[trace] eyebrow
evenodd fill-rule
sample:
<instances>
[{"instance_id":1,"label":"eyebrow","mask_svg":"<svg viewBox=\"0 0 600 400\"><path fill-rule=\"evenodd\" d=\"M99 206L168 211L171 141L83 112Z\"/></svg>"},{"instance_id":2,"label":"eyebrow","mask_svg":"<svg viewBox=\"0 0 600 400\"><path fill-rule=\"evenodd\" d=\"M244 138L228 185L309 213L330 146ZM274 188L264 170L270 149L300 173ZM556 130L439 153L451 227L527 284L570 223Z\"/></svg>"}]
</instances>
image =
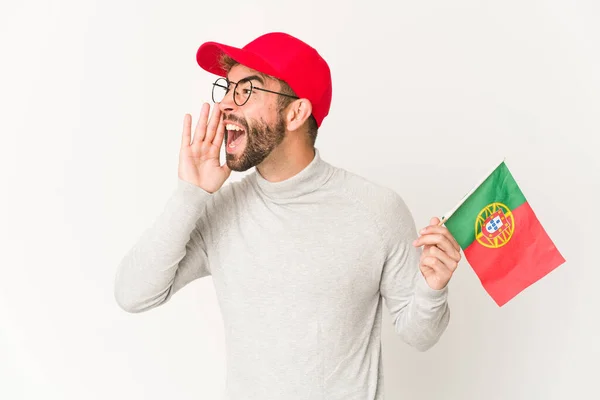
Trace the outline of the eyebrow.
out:
<instances>
[{"instance_id":1,"label":"eyebrow","mask_svg":"<svg viewBox=\"0 0 600 400\"><path fill-rule=\"evenodd\" d=\"M246 77L239 80L238 83L243 82L254 80L258 81L262 86L265 86L265 83L263 79L258 75L253 75ZM228 80L229 82L229 79Z\"/></svg>"}]
</instances>

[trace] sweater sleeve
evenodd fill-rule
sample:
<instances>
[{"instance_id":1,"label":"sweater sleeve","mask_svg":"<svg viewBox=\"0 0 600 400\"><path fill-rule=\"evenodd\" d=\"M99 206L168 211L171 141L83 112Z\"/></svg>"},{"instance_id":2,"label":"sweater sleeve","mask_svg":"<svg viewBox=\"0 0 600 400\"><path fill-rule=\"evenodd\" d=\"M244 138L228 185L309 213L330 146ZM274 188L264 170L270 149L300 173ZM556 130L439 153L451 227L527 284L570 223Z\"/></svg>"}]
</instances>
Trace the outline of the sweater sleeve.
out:
<instances>
[{"instance_id":1,"label":"sweater sleeve","mask_svg":"<svg viewBox=\"0 0 600 400\"><path fill-rule=\"evenodd\" d=\"M129 312L136 313L148 310L168 301L174 293L192 281L210 274L206 245L204 240L202 218L211 195L199 187L178 178L176 188L169 198L161 214L157 217L152 225L146 229L138 240L123 258L118 266L115 279L114 293L116 301L121 308Z\"/></svg>"},{"instance_id":2,"label":"sweater sleeve","mask_svg":"<svg viewBox=\"0 0 600 400\"><path fill-rule=\"evenodd\" d=\"M395 330L405 342L420 351L425 351L436 344L449 323L450 311L447 301L449 287L439 290L432 289L427 283L419 268L420 257L422 249L413 247L412 242L418 237L413 217L405 203L399 195L392 193L387 200L386 218L379 218L382 232L386 255L386 259L383 267L380 285L380 291L393 320Z\"/></svg>"}]
</instances>

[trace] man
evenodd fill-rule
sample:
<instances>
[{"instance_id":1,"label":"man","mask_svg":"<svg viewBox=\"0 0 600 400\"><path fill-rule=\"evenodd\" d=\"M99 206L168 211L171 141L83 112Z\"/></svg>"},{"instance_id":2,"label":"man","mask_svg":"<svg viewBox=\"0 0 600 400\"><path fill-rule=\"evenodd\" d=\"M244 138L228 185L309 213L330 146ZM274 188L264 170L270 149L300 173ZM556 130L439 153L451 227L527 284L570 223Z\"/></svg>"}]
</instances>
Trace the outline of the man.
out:
<instances>
[{"instance_id":1,"label":"man","mask_svg":"<svg viewBox=\"0 0 600 400\"><path fill-rule=\"evenodd\" d=\"M190 115L185 115L180 155L177 186L160 216L123 259L117 272L115 294L120 307L130 312L143 312L164 303L189 282L211 274L224 321L227 350L227 375L224 399L232 400L383 399L383 378L380 337L383 299L392 316L395 330L405 342L424 352L436 343L448 324L447 285L460 260L459 245L435 217L419 238L410 212L398 194L324 161L314 146L317 131L329 111L332 92L329 66L313 47L285 33L271 33L259 37L240 49L213 42L204 43L196 52L199 66L221 77L213 84L213 99L216 104L209 119L209 105L204 103L192 139ZM242 171L257 167L240 181L224 185L232 170ZM227 162L221 166L219 154L224 141Z\"/></svg>"}]
</instances>

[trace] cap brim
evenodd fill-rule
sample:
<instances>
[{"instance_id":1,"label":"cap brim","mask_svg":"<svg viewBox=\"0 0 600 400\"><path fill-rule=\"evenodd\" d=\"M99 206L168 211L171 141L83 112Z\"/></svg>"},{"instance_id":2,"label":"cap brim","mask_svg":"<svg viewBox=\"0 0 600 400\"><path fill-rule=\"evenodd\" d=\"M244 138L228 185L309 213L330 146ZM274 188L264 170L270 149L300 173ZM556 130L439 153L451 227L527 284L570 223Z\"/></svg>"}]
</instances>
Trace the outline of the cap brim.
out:
<instances>
[{"instance_id":1,"label":"cap brim","mask_svg":"<svg viewBox=\"0 0 600 400\"><path fill-rule=\"evenodd\" d=\"M237 62L247 67L272 76L277 77L278 73L273 67L258 56L253 53L246 50L214 42L206 42L201 45L197 51L196 59L200 67L209 72L221 76L226 77L227 73L220 64L220 59L222 54L226 54Z\"/></svg>"}]
</instances>

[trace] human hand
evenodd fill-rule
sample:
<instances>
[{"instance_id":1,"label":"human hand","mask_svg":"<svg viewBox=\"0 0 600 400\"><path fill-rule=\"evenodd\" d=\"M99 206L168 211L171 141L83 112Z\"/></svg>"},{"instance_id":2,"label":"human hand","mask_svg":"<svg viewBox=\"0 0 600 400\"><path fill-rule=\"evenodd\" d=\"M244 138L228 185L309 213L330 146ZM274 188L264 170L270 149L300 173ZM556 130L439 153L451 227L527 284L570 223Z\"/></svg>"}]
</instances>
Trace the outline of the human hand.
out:
<instances>
[{"instance_id":1,"label":"human hand","mask_svg":"<svg viewBox=\"0 0 600 400\"><path fill-rule=\"evenodd\" d=\"M424 246L419 265L420 269L428 284L432 289L439 290L443 289L448 283L453 274L456 269L461 258L460 247L452 235L446 227L438 226L440 221L438 218L434 217L430 219L430 225L424 228L419 233L422 235L412 243L416 247Z\"/></svg>"},{"instance_id":2,"label":"human hand","mask_svg":"<svg viewBox=\"0 0 600 400\"><path fill-rule=\"evenodd\" d=\"M210 193L216 192L224 183L232 172L226 164L220 165L220 150L222 145L225 130L222 121L218 104L213 107L212 114L208 122L210 107L209 103L203 103L198 122L195 129L193 142L191 136L191 115L185 114L179 161L178 174L179 178L200 187Z\"/></svg>"}]
</instances>

